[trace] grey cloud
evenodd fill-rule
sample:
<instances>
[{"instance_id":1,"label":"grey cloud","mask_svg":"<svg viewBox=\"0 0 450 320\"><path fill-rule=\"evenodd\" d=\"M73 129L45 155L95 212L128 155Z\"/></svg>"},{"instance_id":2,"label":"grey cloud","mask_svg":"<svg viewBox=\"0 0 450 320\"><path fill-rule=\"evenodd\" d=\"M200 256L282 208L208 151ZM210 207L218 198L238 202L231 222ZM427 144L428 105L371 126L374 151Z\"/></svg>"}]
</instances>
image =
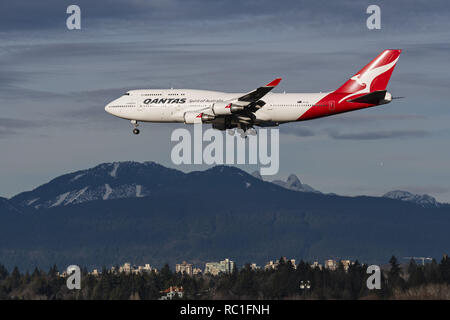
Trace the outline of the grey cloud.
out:
<instances>
[{"instance_id":1,"label":"grey cloud","mask_svg":"<svg viewBox=\"0 0 450 320\"><path fill-rule=\"evenodd\" d=\"M342 114L331 117L329 117L318 119L315 124L316 126L333 125L339 124L344 125L364 125L378 123L385 123L389 121L424 121L428 119L428 117L423 115L415 114L374 114L352 113L345 113L347 114Z\"/></svg>"},{"instance_id":2,"label":"grey cloud","mask_svg":"<svg viewBox=\"0 0 450 320\"><path fill-rule=\"evenodd\" d=\"M381 115L381 114L377 115L373 114L369 115L358 114L352 115L346 114L348 115L334 118L338 121L349 122L353 123L356 122L363 122L386 121L392 120L397 121L422 120L427 119L427 117L423 115L413 114L385 114Z\"/></svg>"},{"instance_id":3,"label":"grey cloud","mask_svg":"<svg viewBox=\"0 0 450 320\"><path fill-rule=\"evenodd\" d=\"M74 100L82 102L87 101L92 102L105 101L105 102L116 98L123 94L127 91L133 89L132 87L122 87L124 88L119 88L101 89L85 91L75 92L68 94L68 96L72 97Z\"/></svg>"},{"instance_id":4,"label":"grey cloud","mask_svg":"<svg viewBox=\"0 0 450 320\"><path fill-rule=\"evenodd\" d=\"M15 128L32 128L39 127L44 125L44 123L36 121L18 119L8 118L0 118L0 128L6 129Z\"/></svg>"},{"instance_id":5,"label":"grey cloud","mask_svg":"<svg viewBox=\"0 0 450 320\"><path fill-rule=\"evenodd\" d=\"M429 132L422 130L392 130L390 131L384 131L352 133L340 133L336 131L329 131L329 137L340 140L378 140L383 139L406 138L421 138L429 135Z\"/></svg>"},{"instance_id":6,"label":"grey cloud","mask_svg":"<svg viewBox=\"0 0 450 320\"><path fill-rule=\"evenodd\" d=\"M77 105L76 103L72 103L73 107L58 114L56 119L61 119L70 120L66 126L74 126L79 127L80 125L87 126L98 126L101 122L102 124L110 127L114 127L119 120L123 120L109 114L105 112L104 107L105 104L97 104L91 103L88 105ZM126 121L122 121L121 123L126 127Z\"/></svg>"},{"instance_id":7,"label":"grey cloud","mask_svg":"<svg viewBox=\"0 0 450 320\"><path fill-rule=\"evenodd\" d=\"M432 39L419 39L420 42L410 43L405 43L401 46L404 50L404 53L414 58L418 59L423 58L423 56L431 57L429 56L438 56L443 55L447 56L448 52L450 49L450 43L446 42L437 41Z\"/></svg>"},{"instance_id":8,"label":"grey cloud","mask_svg":"<svg viewBox=\"0 0 450 320\"><path fill-rule=\"evenodd\" d=\"M79 0L75 3L80 6L85 25L90 26L103 23L106 19L118 22L129 22L131 17L137 23L148 25L156 22L168 24L180 21L215 21L229 19L243 18L249 24L260 23L257 18L263 16L272 17L272 22L279 24L291 24L298 23L315 25L319 27L323 27L322 21L327 21L327 24L346 25L365 22L366 17L365 10L373 1L352 1L348 0L334 1L317 0L303 1L290 0L278 1L265 0L257 1L220 0L216 1L200 0L169 0L141 1L109 0L99 1ZM45 1L3 0L0 4L0 30L7 30L58 28L65 28L66 9L73 1L49 0ZM396 1L376 1L383 9L383 19L397 25L412 27L425 23L432 25L432 21L426 16L432 14L443 19L447 17L449 12L448 1L414 1L415 10L408 10L411 6L411 2L406 0ZM264 26L273 27L272 23Z\"/></svg>"},{"instance_id":9,"label":"grey cloud","mask_svg":"<svg viewBox=\"0 0 450 320\"><path fill-rule=\"evenodd\" d=\"M7 87L15 83L19 82L23 79L18 72L10 72L3 70L4 71L0 72L0 88Z\"/></svg>"},{"instance_id":10,"label":"grey cloud","mask_svg":"<svg viewBox=\"0 0 450 320\"><path fill-rule=\"evenodd\" d=\"M7 99L17 101L18 98L32 100L33 102L40 101L44 101L48 102L51 99L59 99L64 98L64 94L58 93L59 92L43 91L26 88L19 86L6 86L1 88L0 89L0 93L2 93L2 99Z\"/></svg>"},{"instance_id":11,"label":"grey cloud","mask_svg":"<svg viewBox=\"0 0 450 320\"><path fill-rule=\"evenodd\" d=\"M11 130L6 130L2 128L0 128L0 139L5 138L12 135L16 134L16 132Z\"/></svg>"},{"instance_id":12,"label":"grey cloud","mask_svg":"<svg viewBox=\"0 0 450 320\"><path fill-rule=\"evenodd\" d=\"M78 42L62 42L54 43L50 42L46 43L32 44L24 44L4 46L4 48L8 48L8 52L4 54L3 61L9 57L15 60L20 60L26 63L33 62L40 60L47 60L51 61L56 58L67 61L67 58L93 56L114 56L118 54L132 54L144 48L135 42L109 43L105 41L101 42ZM131 46L134 50L129 50Z\"/></svg>"},{"instance_id":13,"label":"grey cloud","mask_svg":"<svg viewBox=\"0 0 450 320\"><path fill-rule=\"evenodd\" d=\"M143 42L97 43L51 43L28 46L15 46L14 50L3 58L3 64L17 66L46 64L65 63L64 67L65 73L78 70L75 66L85 67L91 61L96 61L102 73L110 73L113 77L131 78L137 81L149 80L149 74L156 75L160 78L181 79L186 75L190 83L198 80L191 77L195 75L202 75L210 73L221 72L233 73L242 71L242 64L247 64L249 69L259 61L263 63L268 60L267 53L254 49L241 49L237 51L228 47L220 51L221 44L217 47L211 44L203 45L193 48L187 48L182 45L155 45L150 41ZM10 72L3 82L24 81L36 75L31 72ZM277 61L292 57L293 53L285 53L279 52L277 56ZM124 63L134 69L123 72ZM41 76L51 75L51 71L43 71ZM240 64L234 63L239 58ZM260 66L257 71L261 72ZM112 63L115 67L111 68Z\"/></svg>"},{"instance_id":14,"label":"grey cloud","mask_svg":"<svg viewBox=\"0 0 450 320\"><path fill-rule=\"evenodd\" d=\"M3 60L0 64L0 93L2 93L1 98L7 97L13 95L15 90L17 86L22 84L28 80L30 74L26 72L9 70L8 71L6 63Z\"/></svg>"},{"instance_id":15,"label":"grey cloud","mask_svg":"<svg viewBox=\"0 0 450 320\"><path fill-rule=\"evenodd\" d=\"M12 65L20 65L21 63L16 61L12 61L8 64L3 60L0 65L1 70L0 75L0 99L7 99L26 98L36 100L46 100L50 98L60 98L63 96L56 92L44 91L32 89L23 86L37 79L41 79L47 75L51 75L51 72L41 72L25 71L9 70L8 68Z\"/></svg>"},{"instance_id":16,"label":"grey cloud","mask_svg":"<svg viewBox=\"0 0 450 320\"><path fill-rule=\"evenodd\" d=\"M296 126L287 124L288 125L282 125L280 128L280 132L284 134L288 134L300 137L311 137L316 135L316 134L313 130L300 126L302 125L296 124Z\"/></svg>"},{"instance_id":17,"label":"grey cloud","mask_svg":"<svg viewBox=\"0 0 450 320\"><path fill-rule=\"evenodd\" d=\"M38 120L27 120L11 118L0 118L0 138L4 138L21 133L23 129L33 129L46 126L50 123L48 121Z\"/></svg>"},{"instance_id":18,"label":"grey cloud","mask_svg":"<svg viewBox=\"0 0 450 320\"><path fill-rule=\"evenodd\" d=\"M421 87L434 88L438 88L446 90L450 87L450 81L446 73L441 75L432 74L428 74L409 72L404 72L398 75L397 80L405 83L410 84ZM447 54L448 56L448 51Z\"/></svg>"},{"instance_id":19,"label":"grey cloud","mask_svg":"<svg viewBox=\"0 0 450 320\"><path fill-rule=\"evenodd\" d=\"M302 137L310 137L317 136L324 134L334 139L361 140L370 140L385 139L407 137L421 137L427 135L429 132L418 130L393 130L374 132L368 132L344 134L340 133L337 128L342 127L348 128L347 126L351 125L351 127L362 126L384 123L388 121L405 121L424 120L428 118L422 115L408 114L389 114L379 115L373 114L369 115L363 114L347 114L314 120L314 124L307 122L281 125L280 129L281 133ZM333 128L323 128L331 124Z\"/></svg>"},{"instance_id":20,"label":"grey cloud","mask_svg":"<svg viewBox=\"0 0 450 320\"><path fill-rule=\"evenodd\" d=\"M408 138L421 138L429 135L430 133L424 130L394 130L366 132L350 133L342 133L334 129L316 130L312 130L308 128L300 127L297 123L298 127L292 126L282 126L280 130L281 133L288 134L300 137L308 137L319 136L323 133L330 138L338 140L378 140L385 139Z\"/></svg>"},{"instance_id":21,"label":"grey cloud","mask_svg":"<svg viewBox=\"0 0 450 320\"><path fill-rule=\"evenodd\" d=\"M253 1L220 0L216 1L199 0L141 1L111 0L99 1L78 0L77 3L81 8L86 25L108 19L114 19L118 22L128 21L131 16L137 22L153 23L157 21L166 23L199 19L210 20L220 20L242 16L256 16L270 14L276 14L281 15L290 13L294 11L304 17L325 5L333 12L340 12L344 14L354 7L351 1L341 1L339 5L322 1L317 4L313 1L300 2L292 0L276 2L266 0L257 2ZM18 29L33 29L65 27L66 9L73 2L69 1L53 0L34 2L23 0L8 0L0 2L0 26L1 30Z\"/></svg>"},{"instance_id":22,"label":"grey cloud","mask_svg":"<svg viewBox=\"0 0 450 320\"><path fill-rule=\"evenodd\" d=\"M84 120L94 120L96 121L105 119L107 114L104 109L104 108L107 103L120 96L132 88L113 88L109 89L102 89L85 91L73 92L64 95L65 99L65 104L69 106L69 108L64 108L57 117Z\"/></svg>"}]
</instances>

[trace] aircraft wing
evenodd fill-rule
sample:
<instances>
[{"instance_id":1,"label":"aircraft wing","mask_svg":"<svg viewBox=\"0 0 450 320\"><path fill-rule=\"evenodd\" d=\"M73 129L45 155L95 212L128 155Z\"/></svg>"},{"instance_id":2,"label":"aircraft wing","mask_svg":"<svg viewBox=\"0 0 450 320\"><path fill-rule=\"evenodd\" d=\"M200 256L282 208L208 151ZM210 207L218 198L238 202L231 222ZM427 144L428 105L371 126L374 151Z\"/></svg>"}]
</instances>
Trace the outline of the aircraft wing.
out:
<instances>
[{"instance_id":1,"label":"aircraft wing","mask_svg":"<svg viewBox=\"0 0 450 320\"><path fill-rule=\"evenodd\" d=\"M222 118L224 117L236 122L243 124L246 126L250 126L255 123L256 117L254 113L266 103L260 99L263 97L281 82L281 78L277 78L266 85L258 88L241 96L226 101L222 101L215 103L210 107L209 112L200 115L201 119L206 118L202 121L208 121L207 116L211 117L211 121L217 117ZM216 125L216 129L220 127L224 129L227 127L225 126Z\"/></svg>"},{"instance_id":2,"label":"aircraft wing","mask_svg":"<svg viewBox=\"0 0 450 320\"><path fill-rule=\"evenodd\" d=\"M277 78L272 81L266 85L258 88L240 97L233 100L236 104L241 105L246 105L257 102L259 100L274 88L280 83L282 79L281 78Z\"/></svg>"}]
</instances>

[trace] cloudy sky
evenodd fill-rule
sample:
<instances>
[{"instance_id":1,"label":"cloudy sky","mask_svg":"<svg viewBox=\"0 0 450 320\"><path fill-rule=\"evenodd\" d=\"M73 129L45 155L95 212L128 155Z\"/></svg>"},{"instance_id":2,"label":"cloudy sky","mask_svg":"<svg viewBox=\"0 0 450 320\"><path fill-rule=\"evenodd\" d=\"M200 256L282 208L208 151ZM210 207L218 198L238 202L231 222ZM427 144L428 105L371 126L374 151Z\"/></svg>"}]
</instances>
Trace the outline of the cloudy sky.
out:
<instances>
[{"instance_id":1,"label":"cloudy sky","mask_svg":"<svg viewBox=\"0 0 450 320\"><path fill-rule=\"evenodd\" d=\"M125 160L146 161L151 160L172 167L170 133L181 124L143 124L139 136L132 135L130 123L104 113L104 105L131 88L196 88L237 92L248 91L279 76L284 77L277 92L315 92L335 89L385 48L404 49L388 88L393 95L407 97L384 106L323 119L285 125L280 129L280 173L274 178L284 178L290 173L296 173L302 181L322 191L348 195L380 195L391 190L400 189L433 195L439 200L450 202L450 108L449 101L450 6L447 1L305 1L165 0L147 1L139 0L79 1L47 0L43 1L3 0L0 5L0 196L9 197L21 191L29 190L61 174L94 166L99 163ZM81 30L69 31L66 27L66 9L71 3L81 6ZM368 30L366 9L371 3L381 6L381 30ZM179 168L185 171L203 169L202 165ZM242 166L249 172L257 168Z\"/></svg>"}]
</instances>

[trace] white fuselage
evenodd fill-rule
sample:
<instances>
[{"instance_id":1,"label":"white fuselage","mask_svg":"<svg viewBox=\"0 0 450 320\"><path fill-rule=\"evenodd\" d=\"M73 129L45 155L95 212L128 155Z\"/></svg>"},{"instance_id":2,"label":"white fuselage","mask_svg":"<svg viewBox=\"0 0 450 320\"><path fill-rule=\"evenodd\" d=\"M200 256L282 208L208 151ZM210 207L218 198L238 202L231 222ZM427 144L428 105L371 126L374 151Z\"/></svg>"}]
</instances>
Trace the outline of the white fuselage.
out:
<instances>
[{"instance_id":1,"label":"white fuselage","mask_svg":"<svg viewBox=\"0 0 450 320\"><path fill-rule=\"evenodd\" d=\"M146 122L184 122L186 113L191 112L207 112L211 110L214 103L226 101L242 96L245 93L227 93L215 91L184 89L151 89L147 90L133 90L128 92L124 95L108 104L104 109L109 113L118 117L131 120ZM262 99L266 104L255 112L256 119L262 121L271 121L280 123L294 121L298 120L303 114L315 104L329 93L269 93Z\"/></svg>"}]
</instances>

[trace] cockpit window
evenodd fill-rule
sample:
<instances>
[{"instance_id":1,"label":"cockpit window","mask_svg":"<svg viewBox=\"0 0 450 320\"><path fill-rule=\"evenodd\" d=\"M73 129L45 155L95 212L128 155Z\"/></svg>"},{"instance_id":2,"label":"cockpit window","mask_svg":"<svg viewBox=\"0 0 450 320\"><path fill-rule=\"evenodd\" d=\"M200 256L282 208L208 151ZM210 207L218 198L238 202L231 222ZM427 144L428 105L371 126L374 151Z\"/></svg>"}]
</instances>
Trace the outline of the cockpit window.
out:
<instances>
[{"instance_id":1,"label":"cockpit window","mask_svg":"<svg viewBox=\"0 0 450 320\"><path fill-rule=\"evenodd\" d=\"M130 93L126 92L128 93L123 94L126 95L128 95L129 97Z\"/></svg>"}]
</instances>

